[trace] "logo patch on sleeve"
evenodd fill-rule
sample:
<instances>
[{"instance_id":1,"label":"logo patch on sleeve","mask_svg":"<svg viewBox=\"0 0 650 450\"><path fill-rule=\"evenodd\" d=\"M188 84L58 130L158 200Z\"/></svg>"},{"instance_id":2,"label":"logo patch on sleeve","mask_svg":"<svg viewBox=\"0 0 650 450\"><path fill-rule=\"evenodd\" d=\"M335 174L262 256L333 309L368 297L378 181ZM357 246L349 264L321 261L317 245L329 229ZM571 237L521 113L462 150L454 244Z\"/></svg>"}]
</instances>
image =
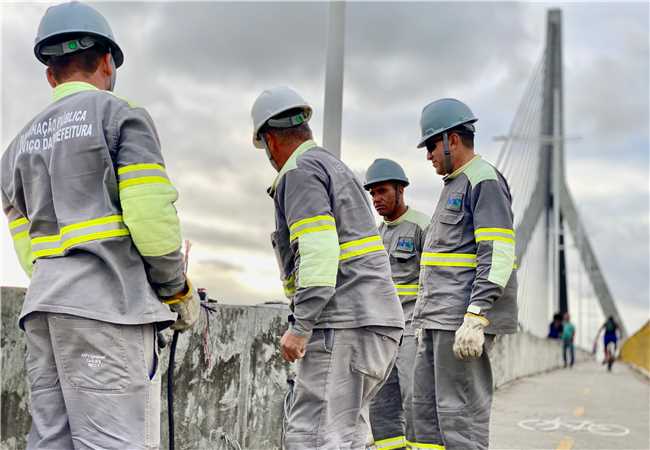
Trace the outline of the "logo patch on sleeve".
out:
<instances>
[{"instance_id":1,"label":"logo patch on sleeve","mask_svg":"<svg viewBox=\"0 0 650 450\"><path fill-rule=\"evenodd\" d=\"M396 249L400 251L409 252L411 253L415 251L414 238L412 237L399 237Z\"/></svg>"},{"instance_id":2,"label":"logo patch on sleeve","mask_svg":"<svg viewBox=\"0 0 650 450\"><path fill-rule=\"evenodd\" d=\"M447 200L446 206L445 208L452 211L461 211L463 203L464 193L460 193L456 192L450 194Z\"/></svg>"}]
</instances>

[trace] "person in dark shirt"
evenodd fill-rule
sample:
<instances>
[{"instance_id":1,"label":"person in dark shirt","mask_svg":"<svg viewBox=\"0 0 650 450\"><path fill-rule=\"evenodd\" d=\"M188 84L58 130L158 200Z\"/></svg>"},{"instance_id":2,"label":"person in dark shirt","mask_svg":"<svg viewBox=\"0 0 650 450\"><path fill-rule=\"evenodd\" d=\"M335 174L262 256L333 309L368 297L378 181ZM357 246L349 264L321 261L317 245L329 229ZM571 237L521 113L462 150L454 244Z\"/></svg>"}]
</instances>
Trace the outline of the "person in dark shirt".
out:
<instances>
[{"instance_id":1,"label":"person in dark shirt","mask_svg":"<svg viewBox=\"0 0 650 450\"><path fill-rule=\"evenodd\" d=\"M549 326L548 338L553 339L560 339L563 329L562 320L562 316L559 312L553 315L553 320Z\"/></svg>"}]
</instances>

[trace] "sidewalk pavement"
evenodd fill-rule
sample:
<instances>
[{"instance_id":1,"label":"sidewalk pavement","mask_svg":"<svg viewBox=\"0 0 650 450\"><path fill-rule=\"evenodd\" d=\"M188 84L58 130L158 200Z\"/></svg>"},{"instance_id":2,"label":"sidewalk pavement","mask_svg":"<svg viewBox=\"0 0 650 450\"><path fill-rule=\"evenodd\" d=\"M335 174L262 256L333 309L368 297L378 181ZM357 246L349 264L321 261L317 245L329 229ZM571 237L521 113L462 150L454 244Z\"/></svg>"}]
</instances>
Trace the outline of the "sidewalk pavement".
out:
<instances>
[{"instance_id":1,"label":"sidewalk pavement","mask_svg":"<svg viewBox=\"0 0 650 450\"><path fill-rule=\"evenodd\" d=\"M607 372L606 367L596 362L579 363L571 369L563 369L516 381L497 390L494 397L491 421L490 449L497 450L513 449L588 450L650 450L650 381L623 363L617 362L611 372Z\"/></svg>"}]
</instances>

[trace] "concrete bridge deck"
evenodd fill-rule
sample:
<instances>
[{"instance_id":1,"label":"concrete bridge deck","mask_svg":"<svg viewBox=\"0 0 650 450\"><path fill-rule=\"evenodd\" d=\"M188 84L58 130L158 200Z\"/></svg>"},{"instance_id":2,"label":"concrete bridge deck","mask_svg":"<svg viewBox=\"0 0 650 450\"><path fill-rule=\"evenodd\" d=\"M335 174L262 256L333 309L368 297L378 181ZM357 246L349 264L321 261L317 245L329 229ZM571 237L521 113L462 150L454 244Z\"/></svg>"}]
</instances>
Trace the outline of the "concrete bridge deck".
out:
<instances>
[{"instance_id":1,"label":"concrete bridge deck","mask_svg":"<svg viewBox=\"0 0 650 450\"><path fill-rule=\"evenodd\" d=\"M578 364L572 369L559 370L515 381L496 391L492 413L490 449L499 450L512 449L591 450L650 450L650 381L622 363L615 364L611 373L607 372L606 367L592 361Z\"/></svg>"}]
</instances>

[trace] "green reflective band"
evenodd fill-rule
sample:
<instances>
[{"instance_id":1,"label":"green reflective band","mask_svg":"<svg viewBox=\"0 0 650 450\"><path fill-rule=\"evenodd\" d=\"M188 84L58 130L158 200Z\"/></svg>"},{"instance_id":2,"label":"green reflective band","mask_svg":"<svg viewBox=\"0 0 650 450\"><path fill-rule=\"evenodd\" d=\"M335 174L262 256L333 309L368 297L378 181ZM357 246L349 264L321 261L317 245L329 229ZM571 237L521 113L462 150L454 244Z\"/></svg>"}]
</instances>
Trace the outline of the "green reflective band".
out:
<instances>
[{"instance_id":1,"label":"green reflective band","mask_svg":"<svg viewBox=\"0 0 650 450\"><path fill-rule=\"evenodd\" d=\"M288 278L283 280L283 285L285 296L289 299L290 299L294 296L296 291L295 280L295 274L291 274Z\"/></svg>"},{"instance_id":2,"label":"green reflective band","mask_svg":"<svg viewBox=\"0 0 650 450\"><path fill-rule=\"evenodd\" d=\"M514 242L493 241L492 256L490 271L488 278L489 281L505 288L510 278L513 269L516 268L515 259L515 246Z\"/></svg>"},{"instance_id":3,"label":"green reflective band","mask_svg":"<svg viewBox=\"0 0 650 450\"><path fill-rule=\"evenodd\" d=\"M326 215L320 215L300 220L290 226L290 241L293 241L301 236L305 234L310 233L328 230L332 230L336 231L335 220L332 216Z\"/></svg>"},{"instance_id":4,"label":"green reflective band","mask_svg":"<svg viewBox=\"0 0 650 450\"><path fill-rule=\"evenodd\" d=\"M338 242L338 236L334 226L330 229L304 234L298 239L298 250L300 257L298 273L298 287L302 288L309 287L335 287L338 270L339 247Z\"/></svg>"},{"instance_id":5,"label":"green reflective band","mask_svg":"<svg viewBox=\"0 0 650 450\"><path fill-rule=\"evenodd\" d=\"M380 251L385 251L381 237L377 235L361 239L347 242L340 245L340 250L341 250L339 258L341 261L367 254Z\"/></svg>"},{"instance_id":6,"label":"green reflective band","mask_svg":"<svg viewBox=\"0 0 650 450\"><path fill-rule=\"evenodd\" d=\"M407 441L407 446L408 446L412 449L430 449L441 450L445 450L445 446L443 445L438 444L418 443Z\"/></svg>"},{"instance_id":7,"label":"green reflective band","mask_svg":"<svg viewBox=\"0 0 650 450\"><path fill-rule=\"evenodd\" d=\"M404 296L417 295L418 293L419 284L405 284L403 285L395 284L395 287L399 296Z\"/></svg>"},{"instance_id":8,"label":"green reflective band","mask_svg":"<svg viewBox=\"0 0 650 450\"><path fill-rule=\"evenodd\" d=\"M31 239L31 245L32 257L35 259L40 257L53 256L60 256L64 254L66 250L76 245L91 241L129 235L129 231L122 220L122 215L115 215L72 224L61 228L60 233L56 235L42 236Z\"/></svg>"},{"instance_id":9,"label":"green reflective band","mask_svg":"<svg viewBox=\"0 0 650 450\"><path fill-rule=\"evenodd\" d=\"M98 88L93 85L89 83L78 81L73 81L60 84L55 87L53 91L53 100L56 101L62 98L72 94L84 91L91 90L98 90Z\"/></svg>"},{"instance_id":10,"label":"green reflective band","mask_svg":"<svg viewBox=\"0 0 650 450\"><path fill-rule=\"evenodd\" d=\"M468 267L473 268L477 267L476 258L476 254L452 253L437 253L423 252L421 259L421 266L436 266L459 267Z\"/></svg>"},{"instance_id":11,"label":"green reflective band","mask_svg":"<svg viewBox=\"0 0 650 450\"><path fill-rule=\"evenodd\" d=\"M403 448L405 447L407 442L405 436L399 436L395 437L379 440L374 441L374 448L378 450L391 450Z\"/></svg>"},{"instance_id":12,"label":"green reflective band","mask_svg":"<svg viewBox=\"0 0 650 450\"><path fill-rule=\"evenodd\" d=\"M515 233L512 229L498 228L480 228L475 231L475 242L488 241L499 241L506 242L514 244L515 240Z\"/></svg>"},{"instance_id":13,"label":"green reflective band","mask_svg":"<svg viewBox=\"0 0 650 450\"><path fill-rule=\"evenodd\" d=\"M181 237L180 224L174 204L178 197L176 189L169 183L136 183L120 190L120 199L124 220L130 231L133 242L142 256L163 256L181 248Z\"/></svg>"},{"instance_id":14,"label":"green reflective band","mask_svg":"<svg viewBox=\"0 0 650 450\"><path fill-rule=\"evenodd\" d=\"M68 43L68 48L73 50L77 48L77 43L74 41L72 41Z\"/></svg>"},{"instance_id":15,"label":"green reflective band","mask_svg":"<svg viewBox=\"0 0 650 450\"><path fill-rule=\"evenodd\" d=\"M119 185L119 189L120 191L131 186L146 184L152 184L159 183L172 185L166 173L164 166L159 164L147 163L142 164L135 164L121 167L118 169Z\"/></svg>"}]
</instances>

